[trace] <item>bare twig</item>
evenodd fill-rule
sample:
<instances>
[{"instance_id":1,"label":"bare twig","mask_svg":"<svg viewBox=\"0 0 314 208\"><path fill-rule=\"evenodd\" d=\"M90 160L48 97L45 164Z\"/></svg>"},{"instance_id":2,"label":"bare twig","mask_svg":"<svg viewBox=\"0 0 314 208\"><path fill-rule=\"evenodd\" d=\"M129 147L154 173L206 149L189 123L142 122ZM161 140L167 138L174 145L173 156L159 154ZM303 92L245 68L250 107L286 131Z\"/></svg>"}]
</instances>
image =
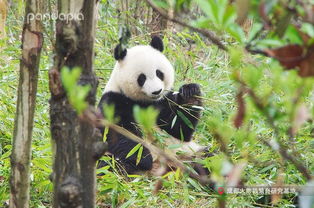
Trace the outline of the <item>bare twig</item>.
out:
<instances>
[{"instance_id":1,"label":"bare twig","mask_svg":"<svg viewBox=\"0 0 314 208\"><path fill-rule=\"evenodd\" d=\"M258 139L267 146L271 148L275 151L279 153L282 157L283 158L292 163L307 180L311 180L313 178L312 177L309 171L303 164L290 154L288 152L285 146L279 139L279 131L272 117L268 115L265 111L265 107L253 90L248 87L242 80L238 80L238 81L242 86L246 88L247 93L249 94L253 101L253 102L258 109L262 112L267 119L268 124L269 124L274 131L277 138L276 140L278 144L274 145L270 143L270 142L262 138Z\"/></svg>"},{"instance_id":2,"label":"bare twig","mask_svg":"<svg viewBox=\"0 0 314 208\"><path fill-rule=\"evenodd\" d=\"M288 152L285 148L285 147L279 144L278 145L273 145L268 141L266 139L260 138L258 139L267 146L271 148L275 151L279 152L279 153L282 157L288 161L290 161L302 174L307 180L311 180L312 178L312 177L308 169L300 162L294 157L288 153Z\"/></svg>"},{"instance_id":3,"label":"bare twig","mask_svg":"<svg viewBox=\"0 0 314 208\"><path fill-rule=\"evenodd\" d=\"M146 0L146 2L162 16L167 19L175 23L179 24L192 30L200 33L207 37L210 40L221 49L225 51L227 51L227 48L221 43L219 39L213 32L195 27L175 17L170 17L167 12L163 10L158 7L150 0Z\"/></svg>"},{"instance_id":4,"label":"bare twig","mask_svg":"<svg viewBox=\"0 0 314 208\"><path fill-rule=\"evenodd\" d=\"M296 146L292 145L295 141L294 140L295 137L297 132L294 132L294 123L295 115L297 111L297 108L300 102L302 97L302 93L304 89L305 81L306 80L302 79L302 85L296 90L296 94L293 100L292 99L293 104L292 107L292 111L291 115L290 120L291 125L290 126L287 133L289 137L290 142L293 148ZM294 150L295 152L295 149Z\"/></svg>"},{"instance_id":5,"label":"bare twig","mask_svg":"<svg viewBox=\"0 0 314 208\"><path fill-rule=\"evenodd\" d=\"M220 149L227 157L231 163L233 163L232 160L231 156L228 150L228 146L227 143L226 143L224 138L216 131L214 131L213 134L214 137L219 144L220 145Z\"/></svg>"}]
</instances>

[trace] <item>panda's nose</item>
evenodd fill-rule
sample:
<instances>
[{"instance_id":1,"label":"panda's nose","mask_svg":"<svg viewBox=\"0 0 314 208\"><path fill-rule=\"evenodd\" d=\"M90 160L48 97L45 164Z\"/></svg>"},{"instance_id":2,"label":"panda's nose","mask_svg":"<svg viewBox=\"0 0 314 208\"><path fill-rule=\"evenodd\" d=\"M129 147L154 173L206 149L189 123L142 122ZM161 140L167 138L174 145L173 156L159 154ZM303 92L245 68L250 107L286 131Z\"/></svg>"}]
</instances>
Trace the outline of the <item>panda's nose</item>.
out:
<instances>
[{"instance_id":1,"label":"panda's nose","mask_svg":"<svg viewBox=\"0 0 314 208\"><path fill-rule=\"evenodd\" d=\"M160 90L152 92L153 93L151 94L158 95L160 94L162 90L160 88Z\"/></svg>"}]
</instances>

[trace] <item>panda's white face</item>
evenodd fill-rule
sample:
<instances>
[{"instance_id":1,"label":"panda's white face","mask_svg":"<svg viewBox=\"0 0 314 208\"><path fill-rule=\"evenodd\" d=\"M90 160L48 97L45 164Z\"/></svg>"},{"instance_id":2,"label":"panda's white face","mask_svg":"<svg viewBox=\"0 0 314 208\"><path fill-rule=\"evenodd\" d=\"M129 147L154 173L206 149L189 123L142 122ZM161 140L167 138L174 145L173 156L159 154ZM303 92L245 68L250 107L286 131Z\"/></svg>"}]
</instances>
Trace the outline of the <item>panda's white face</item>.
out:
<instances>
[{"instance_id":1,"label":"panda's white face","mask_svg":"<svg viewBox=\"0 0 314 208\"><path fill-rule=\"evenodd\" d=\"M105 89L105 92L113 91L122 93L126 96L134 100L141 101L152 101L160 99L163 95L173 87L174 77L174 70L168 59L159 51L148 45L146 46L141 45L128 49L125 57L117 62Z\"/></svg>"}]
</instances>

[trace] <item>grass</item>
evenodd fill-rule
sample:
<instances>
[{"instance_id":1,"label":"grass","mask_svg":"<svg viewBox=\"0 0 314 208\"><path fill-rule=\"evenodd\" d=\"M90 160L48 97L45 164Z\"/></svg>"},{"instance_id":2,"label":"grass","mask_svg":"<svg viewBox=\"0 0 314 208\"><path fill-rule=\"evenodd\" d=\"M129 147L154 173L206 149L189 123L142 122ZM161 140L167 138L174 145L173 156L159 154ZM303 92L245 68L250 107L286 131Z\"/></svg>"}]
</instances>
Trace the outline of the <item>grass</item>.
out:
<instances>
[{"instance_id":1,"label":"grass","mask_svg":"<svg viewBox=\"0 0 314 208\"><path fill-rule=\"evenodd\" d=\"M244 161L247 165L243 172L243 181L249 185L266 184L270 185L278 182L281 177L284 184L306 184L305 180L292 164L284 160L276 153L260 143L254 135L271 139L276 137L273 130L268 124L262 113L256 109L249 98L245 98L247 105L247 113L244 127L239 130L234 129L232 122L237 110L237 105L235 99L239 86L233 77L235 71L239 71L244 78L255 85L254 89L265 103L271 103L273 107L268 108L279 115L276 122L283 133L289 125L289 116L293 106L289 104L302 82L293 71L285 72L275 63L265 58L246 55L244 60L253 62L258 66L253 69L243 63L236 67L231 63L229 55L219 50L197 34L184 31L174 34L170 32L165 33L164 41L166 48L164 52L174 65L176 72L175 90L185 83L197 82L201 85L204 99L204 110L201 121L196 130L195 138L199 143L209 146L211 151L216 151L215 157L205 159L205 164L212 171L214 179L219 183L223 183L222 170L229 167L229 160L236 164ZM128 180L113 172L102 170L108 174L98 177L97 206L102 207L118 206L123 208L130 207L216 207L219 195L212 193L192 179L179 172L172 172L161 178L163 187L158 193L154 194L155 185L160 178L148 176L136 176ZM0 54L0 85L0 208L9 198L9 181L11 141L13 131L19 66L20 48L21 21L15 17L12 10L9 15L7 25L9 32L6 46L2 42ZM48 179L51 172L52 157L50 141L48 72L52 64L52 52L50 43L45 33L46 39L40 65L39 80L33 137L31 169L31 207L51 207L52 185ZM95 71L100 80L97 95L98 100L108 80L115 61L113 57L113 48L117 42L118 26L117 14L110 3L106 8L101 8L100 18L98 23L95 44ZM314 156L313 130L314 122L307 122L301 129L296 138L295 149L299 158L313 174L314 170L313 160ZM254 207L261 196L251 195L230 195L227 199L228 207ZM143 44L149 44L148 30L142 27L140 35L132 37L130 45ZM301 98L313 116L313 87ZM215 132L220 134L226 142L230 158L226 157L220 150L220 144L213 136ZM294 207L290 197L279 202L278 207ZM256 82L251 80L256 70L260 70L261 78ZM281 136L284 141L288 140L282 132ZM195 42L191 44L186 39L191 39Z\"/></svg>"}]
</instances>

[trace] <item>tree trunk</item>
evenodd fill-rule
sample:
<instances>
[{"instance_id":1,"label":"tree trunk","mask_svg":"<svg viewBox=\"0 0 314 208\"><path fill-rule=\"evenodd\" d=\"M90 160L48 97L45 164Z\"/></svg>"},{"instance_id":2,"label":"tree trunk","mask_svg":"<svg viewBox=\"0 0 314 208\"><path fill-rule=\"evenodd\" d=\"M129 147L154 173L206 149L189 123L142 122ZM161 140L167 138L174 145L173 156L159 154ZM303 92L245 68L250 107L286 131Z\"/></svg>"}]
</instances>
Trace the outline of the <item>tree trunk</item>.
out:
<instances>
[{"instance_id":1,"label":"tree trunk","mask_svg":"<svg viewBox=\"0 0 314 208\"><path fill-rule=\"evenodd\" d=\"M5 23L7 15L7 4L6 0L0 0L0 39L6 38L4 37L6 36L5 29Z\"/></svg>"},{"instance_id":2,"label":"tree trunk","mask_svg":"<svg viewBox=\"0 0 314 208\"><path fill-rule=\"evenodd\" d=\"M13 137L13 147L11 157L11 173L10 184L11 188L10 201L10 208L29 208L29 181L30 175L29 171L31 152L31 142L33 126L33 121L36 97L38 76L38 71L43 38L41 22L27 17L31 13L35 14L41 12L41 2L37 0L26 0L26 10L22 36L22 57L20 63L20 76L19 80L17 104Z\"/></svg>"},{"instance_id":3,"label":"tree trunk","mask_svg":"<svg viewBox=\"0 0 314 208\"><path fill-rule=\"evenodd\" d=\"M53 169L54 194L53 207L64 208L78 207L83 208L91 208L95 207L95 185L96 181L95 170L95 165L102 152L98 154L96 150L99 146L96 129L89 123L79 118L76 112L69 103L60 80L60 71L62 67L66 66L70 68L77 66L82 68L82 74L79 81L80 85L90 84L92 88L86 100L91 105L95 106L95 95L98 82L93 70L93 61L94 55L93 48L95 36L95 16L96 0L58 0L58 14L70 14L79 18L71 20L65 20L59 19L56 24L56 53L54 66L49 73L51 97L50 104L50 111L52 140L55 145L55 155Z\"/></svg>"}]
</instances>

